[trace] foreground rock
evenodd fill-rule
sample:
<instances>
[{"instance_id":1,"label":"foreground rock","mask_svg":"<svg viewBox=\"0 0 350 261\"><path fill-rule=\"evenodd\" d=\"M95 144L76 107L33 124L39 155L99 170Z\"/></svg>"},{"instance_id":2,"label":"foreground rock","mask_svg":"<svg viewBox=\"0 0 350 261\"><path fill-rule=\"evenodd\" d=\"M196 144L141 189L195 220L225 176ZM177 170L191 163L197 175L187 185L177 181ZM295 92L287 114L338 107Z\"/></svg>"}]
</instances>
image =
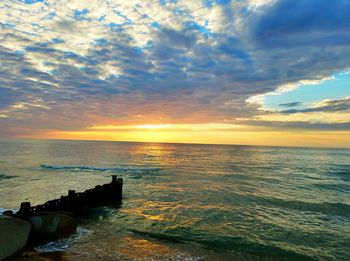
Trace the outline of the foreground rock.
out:
<instances>
[{"instance_id":1,"label":"foreground rock","mask_svg":"<svg viewBox=\"0 0 350 261\"><path fill-rule=\"evenodd\" d=\"M57 213L51 212L53 213L44 213L34 216L32 216L29 220L32 225L30 236L29 243L33 245L33 244L44 243L50 241L55 241L61 238L63 238L75 233L77 228L77 223L75 219L67 215L61 213Z\"/></svg>"},{"instance_id":2,"label":"foreground rock","mask_svg":"<svg viewBox=\"0 0 350 261\"><path fill-rule=\"evenodd\" d=\"M27 242L29 234L31 227L30 223L22 220L10 217L4 216L0 216L0 260L3 260L8 257L14 254L23 249Z\"/></svg>"},{"instance_id":3,"label":"foreground rock","mask_svg":"<svg viewBox=\"0 0 350 261\"><path fill-rule=\"evenodd\" d=\"M86 257L76 256L69 253L61 252L49 252L45 253L31 252L27 252L20 255L18 255L11 258L6 261L59 261L104 261L103 259L95 258L97 257L92 258ZM114 260L117 261L119 260Z\"/></svg>"},{"instance_id":4,"label":"foreground rock","mask_svg":"<svg viewBox=\"0 0 350 261\"><path fill-rule=\"evenodd\" d=\"M95 188L86 190L83 192L76 193L75 190L69 190L67 196L61 196L61 198L48 201L44 204L35 206L31 206L31 202L22 202L19 210L15 213L10 210L4 211L2 216L0 216L0 261L16 253L26 246L27 249L38 244L43 244L63 238L75 233L77 228L77 221L72 217L80 217L87 213L87 209L103 206L120 206L122 199L122 195L123 179L113 175L112 182L102 185L95 186Z\"/></svg>"}]
</instances>

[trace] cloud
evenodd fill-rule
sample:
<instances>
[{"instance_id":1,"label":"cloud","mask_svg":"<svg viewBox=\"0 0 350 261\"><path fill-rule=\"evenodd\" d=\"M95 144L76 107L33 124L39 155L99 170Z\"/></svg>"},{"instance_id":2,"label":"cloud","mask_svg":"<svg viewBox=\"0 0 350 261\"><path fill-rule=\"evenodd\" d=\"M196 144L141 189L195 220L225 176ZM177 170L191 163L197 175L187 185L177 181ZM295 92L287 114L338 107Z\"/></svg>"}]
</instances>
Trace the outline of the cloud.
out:
<instances>
[{"instance_id":1,"label":"cloud","mask_svg":"<svg viewBox=\"0 0 350 261\"><path fill-rule=\"evenodd\" d=\"M305 123L302 125L311 124L345 124L349 123L350 115L350 110L340 112L336 111L314 111L286 113L281 112L277 113L261 114L263 115L254 116L254 120L265 122L265 125L271 122L288 122L291 124L301 122Z\"/></svg>"},{"instance_id":2,"label":"cloud","mask_svg":"<svg viewBox=\"0 0 350 261\"><path fill-rule=\"evenodd\" d=\"M280 104L277 106L284 107L294 107L302 105L302 103L300 102L289 102L291 103L286 103Z\"/></svg>"},{"instance_id":3,"label":"cloud","mask_svg":"<svg viewBox=\"0 0 350 261\"><path fill-rule=\"evenodd\" d=\"M261 64L264 75L270 74L271 78L282 81L281 83L290 83L297 82L301 80L316 80L321 79L340 71L346 70L350 61L345 55L349 55L349 50L348 43L350 39L347 31L350 21L348 14L350 7L350 3L346 1L329 2L324 0L320 1L317 0L305 1L280 0L271 5L267 5L248 13L245 22L245 28L249 28L248 31L251 41L255 48L260 50L259 54L255 56Z\"/></svg>"},{"instance_id":4,"label":"cloud","mask_svg":"<svg viewBox=\"0 0 350 261\"><path fill-rule=\"evenodd\" d=\"M97 124L108 124L185 123L232 122L261 115L257 105L247 104L246 99L274 91L281 86L289 86L302 81L319 81L337 72L346 70L350 63L350 51L348 34L350 3L346 1L293 1L289 0L271 1L181 1L112 1L94 0L87 3L75 0L47 1L27 1L17 2L6 0L0 3L1 26L0 41L1 66L0 71L0 114L9 117L0 119L9 126L63 129L78 129ZM324 104L305 113L327 111L340 111L347 106L344 102ZM296 107L299 103L293 101L279 105L283 107ZM292 110L286 110L284 114L297 114ZM14 103L25 105L25 111L22 106L13 107Z\"/></svg>"},{"instance_id":5,"label":"cloud","mask_svg":"<svg viewBox=\"0 0 350 261\"><path fill-rule=\"evenodd\" d=\"M350 97L348 97L338 100L325 100L320 102L316 104L311 108L310 108L298 110L291 109L293 110L284 110L280 112L282 113L287 113L292 114L290 113L310 112L332 112L345 111L350 110ZM288 106L286 107L290 107L292 106ZM349 121L350 123L350 119L349 117Z\"/></svg>"},{"instance_id":6,"label":"cloud","mask_svg":"<svg viewBox=\"0 0 350 261\"><path fill-rule=\"evenodd\" d=\"M254 23L252 32L253 36L259 43L268 48L288 48L305 47L309 46L314 47L316 40L319 46L340 45L348 44L350 37L347 32L350 25L350 19L348 15L350 11L350 5L348 1L342 0L331 3L326 0L295 1L291 0L280 0L273 5L267 6L262 12L262 16L253 17Z\"/></svg>"},{"instance_id":7,"label":"cloud","mask_svg":"<svg viewBox=\"0 0 350 261\"><path fill-rule=\"evenodd\" d=\"M295 119L292 121L288 121L277 119L273 120L272 118L267 121L259 120L252 120L248 122L241 123L244 124L248 124L253 127L254 126L272 129L279 131L284 130L284 131L295 130L328 131L348 131L350 127L350 123L346 122L339 122L341 123L333 122L314 122L302 121L304 120L299 121Z\"/></svg>"},{"instance_id":8,"label":"cloud","mask_svg":"<svg viewBox=\"0 0 350 261\"><path fill-rule=\"evenodd\" d=\"M0 88L0 94L1 92L0 101L0 110L8 107L14 103L16 101L17 97L17 93L14 91L10 89L4 88Z\"/></svg>"}]
</instances>

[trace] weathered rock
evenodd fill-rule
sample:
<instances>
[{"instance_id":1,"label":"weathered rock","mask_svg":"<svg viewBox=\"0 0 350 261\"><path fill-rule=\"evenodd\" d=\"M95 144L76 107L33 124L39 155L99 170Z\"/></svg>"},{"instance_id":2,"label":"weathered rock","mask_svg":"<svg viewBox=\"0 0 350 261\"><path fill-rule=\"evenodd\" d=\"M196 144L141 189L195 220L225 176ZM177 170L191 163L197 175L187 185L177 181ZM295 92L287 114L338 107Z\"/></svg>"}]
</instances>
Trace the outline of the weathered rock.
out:
<instances>
[{"instance_id":1,"label":"weathered rock","mask_svg":"<svg viewBox=\"0 0 350 261\"><path fill-rule=\"evenodd\" d=\"M5 210L2 214L3 216L7 216L12 217L14 213L13 212L12 210Z\"/></svg>"},{"instance_id":2,"label":"weathered rock","mask_svg":"<svg viewBox=\"0 0 350 261\"><path fill-rule=\"evenodd\" d=\"M21 250L26 244L29 234L32 225L28 222L15 218L4 216L0 216L0 260L3 260Z\"/></svg>"},{"instance_id":3,"label":"weathered rock","mask_svg":"<svg viewBox=\"0 0 350 261\"><path fill-rule=\"evenodd\" d=\"M32 225L29 242L31 244L43 243L56 240L60 238L63 238L75 233L77 227L77 223L74 218L60 213L56 213L45 213L40 215L32 216L29 220Z\"/></svg>"}]
</instances>

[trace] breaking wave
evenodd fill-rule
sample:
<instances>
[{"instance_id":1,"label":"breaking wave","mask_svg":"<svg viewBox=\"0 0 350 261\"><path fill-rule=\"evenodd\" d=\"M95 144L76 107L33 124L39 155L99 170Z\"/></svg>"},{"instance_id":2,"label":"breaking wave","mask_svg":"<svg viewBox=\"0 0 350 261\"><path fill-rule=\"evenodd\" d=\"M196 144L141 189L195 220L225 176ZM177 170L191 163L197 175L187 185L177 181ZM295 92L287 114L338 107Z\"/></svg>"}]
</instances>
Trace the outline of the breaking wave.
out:
<instances>
[{"instance_id":1,"label":"breaking wave","mask_svg":"<svg viewBox=\"0 0 350 261\"><path fill-rule=\"evenodd\" d=\"M77 229L77 233L71 236L72 237L65 238L57 241L46 243L48 244L40 245L34 247L35 250L42 253L51 252L59 252L66 251L70 246L73 242L79 241L79 240L92 234L93 232L87 229L86 229L79 227Z\"/></svg>"},{"instance_id":2,"label":"breaking wave","mask_svg":"<svg viewBox=\"0 0 350 261\"><path fill-rule=\"evenodd\" d=\"M133 167L129 166L125 167L104 167L84 166L68 166L52 165L42 164L40 168L52 170L74 171L95 172L144 172L148 172L161 170L161 168L155 167Z\"/></svg>"},{"instance_id":3,"label":"breaking wave","mask_svg":"<svg viewBox=\"0 0 350 261\"><path fill-rule=\"evenodd\" d=\"M0 180L7 179L17 178L19 176L12 176L4 174L1 174L0 172Z\"/></svg>"},{"instance_id":4,"label":"breaking wave","mask_svg":"<svg viewBox=\"0 0 350 261\"><path fill-rule=\"evenodd\" d=\"M261 260L257 257L270 256L280 257L286 260L297 260L301 261L314 260L314 258L310 256L304 255L296 252L283 249L278 247L265 245L252 242L243 239L239 237L215 237L211 238L207 235L193 234L184 234L182 230L180 233L161 233L147 232L135 230L131 230L133 233L146 236L160 240L170 241L180 243L187 243L192 242L203 246L209 249L225 251L235 251L250 254L256 255L255 260Z\"/></svg>"}]
</instances>

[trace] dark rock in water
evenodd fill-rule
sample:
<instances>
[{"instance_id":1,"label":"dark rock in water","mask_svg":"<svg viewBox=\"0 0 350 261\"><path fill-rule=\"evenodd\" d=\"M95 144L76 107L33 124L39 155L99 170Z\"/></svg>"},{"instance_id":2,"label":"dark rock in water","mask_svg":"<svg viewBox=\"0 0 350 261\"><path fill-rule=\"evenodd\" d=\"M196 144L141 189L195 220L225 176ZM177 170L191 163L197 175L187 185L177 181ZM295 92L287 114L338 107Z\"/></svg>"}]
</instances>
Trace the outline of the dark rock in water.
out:
<instances>
[{"instance_id":1,"label":"dark rock in water","mask_svg":"<svg viewBox=\"0 0 350 261\"><path fill-rule=\"evenodd\" d=\"M51 213L43 213L39 215L32 216L29 220L32 225L31 233L30 234L29 243L32 244L45 243L49 241L54 241L68 236L75 233L77 228L77 223L75 219L67 215L59 213L49 212Z\"/></svg>"},{"instance_id":2,"label":"dark rock in water","mask_svg":"<svg viewBox=\"0 0 350 261\"><path fill-rule=\"evenodd\" d=\"M122 195L123 179L117 177L117 175L113 175L111 182L101 186L99 185L92 189L89 189L83 192L76 193L75 190L69 190L67 196L61 196L61 198L48 201L42 205L32 206L30 202L22 202L20 208L17 213L14 214L9 212L7 214L19 219L30 222L32 227L29 237L28 244L32 246L36 244L41 244L57 240L75 233L77 228L77 223L73 217L82 216L87 213L88 208L93 208L110 205L119 205L122 200Z\"/></svg>"},{"instance_id":3,"label":"dark rock in water","mask_svg":"<svg viewBox=\"0 0 350 261\"><path fill-rule=\"evenodd\" d=\"M7 216L12 217L14 214L12 210L7 210L2 213L3 216Z\"/></svg>"},{"instance_id":4,"label":"dark rock in water","mask_svg":"<svg viewBox=\"0 0 350 261\"><path fill-rule=\"evenodd\" d=\"M3 260L8 257L20 251L26 245L31 227L31 223L16 218L5 216L0 216L0 260Z\"/></svg>"},{"instance_id":5,"label":"dark rock in water","mask_svg":"<svg viewBox=\"0 0 350 261\"><path fill-rule=\"evenodd\" d=\"M103 259L101 259L94 257L93 258L78 256L73 255L69 253L63 252L48 252L44 253L34 252L26 252L22 254L7 260L8 261L59 261L103 261Z\"/></svg>"},{"instance_id":6,"label":"dark rock in water","mask_svg":"<svg viewBox=\"0 0 350 261\"><path fill-rule=\"evenodd\" d=\"M30 218L31 212L31 206L30 202L23 202L22 201L21 206L19 210L16 214L15 216L18 218L25 220L28 220L29 216Z\"/></svg>"},{"instance_id":7,"label":"dark rock in water","mask_svg":"<svg viewBox=\"0 0 350 261\"><path fill-rule=\"evenodd\" d=\"M117 178L117 175L112 175L112 182L103 185L99 185L92 189L89 189L83 192L77 193L73 190L69 190L68 196L61 196L61 198L48 201L44 205L31 206L30 202L22 202L19 210L14 216L21 219L25 220L29 220L30 217L34 216L43 211L48 212L58 212L65 211L72 212L76 216L81 216L85 213L88 208L91 208L109 205L113 205L120 204L122 200L122 196L123 178Z\"/></svg>"}]
</instances>

